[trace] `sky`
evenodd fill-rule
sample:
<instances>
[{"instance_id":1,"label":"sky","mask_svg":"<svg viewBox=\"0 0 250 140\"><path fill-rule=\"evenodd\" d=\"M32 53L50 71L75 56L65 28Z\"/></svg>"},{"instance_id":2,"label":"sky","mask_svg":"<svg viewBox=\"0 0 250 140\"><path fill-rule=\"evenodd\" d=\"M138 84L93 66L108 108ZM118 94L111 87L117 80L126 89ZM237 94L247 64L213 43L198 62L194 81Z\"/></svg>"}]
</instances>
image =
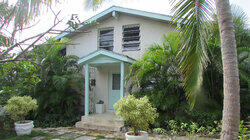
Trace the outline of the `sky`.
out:
<instances>
[{"instance_id":1,"label":"sky","mask_svg":"<svg viewBox=\"0 0 250 140\"><path fill-rule=\"evenodd\" d=\"M52 8L55 13L57 13L61 11L58 17L59 19L63 19L63 22L59 24L56 28L57 29L62 30L66 28L66 24L69 19L70 19L72 14L78 14L79 17L81 21L87 20L87 19L104 10L114 5L129 8L147 11L150 12L159 13L164 14L171 15L171 5L169 4L169 0L106 0L106 2L102 4L102 6L98 9L94 11L91 8L86 10L84 0L59 0L59 2L53 5ZM53 25L54 21L54 15L50 9L47 9L42 11L40 16L35 19L35 21L33 21L29 24L31 25L36 23L37 24L33 27L29 29L25 30L21 33L17 34L17 40L22 40L29 37L47 30ZM235 4L239 6L247 13L248 17L248 23L250 23L250 7L249 9L250 4L250 0L230 0L230 4ZM9 4L10 3L14 4L17 0L9 0Z\"/></svg>"}]
</instances>

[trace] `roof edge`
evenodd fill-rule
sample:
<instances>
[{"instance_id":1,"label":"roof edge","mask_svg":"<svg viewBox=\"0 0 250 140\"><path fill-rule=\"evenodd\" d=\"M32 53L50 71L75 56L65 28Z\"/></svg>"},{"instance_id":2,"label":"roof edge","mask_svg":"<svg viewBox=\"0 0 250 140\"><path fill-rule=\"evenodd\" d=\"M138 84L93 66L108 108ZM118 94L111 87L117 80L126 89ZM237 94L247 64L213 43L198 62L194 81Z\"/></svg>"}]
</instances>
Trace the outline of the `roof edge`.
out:
<instances>
[{"instance_id":1,"label":"roof edge","mask_svg":"<svg viewBox=\"0 0 250 140\"><path fill-rule=\"evenodd\" d=\"M104 16L114 11L124 13L140 16L164 21L171 21L172 16L168 15L161 14L157 13L150 12L134 9L127 8L116 6L111 6L111 7L99 13L84 21L84 23L90 23L95 21ZM69 32L65 32L55 37L56 41L58 39L60 39L70 34ZM83 28L86 25L80 25L77 29ZM74 31L74 29L70 28L70 31ZM180 19L179 21L176 23L180 23Z\"/></svg>"}]
</instances>

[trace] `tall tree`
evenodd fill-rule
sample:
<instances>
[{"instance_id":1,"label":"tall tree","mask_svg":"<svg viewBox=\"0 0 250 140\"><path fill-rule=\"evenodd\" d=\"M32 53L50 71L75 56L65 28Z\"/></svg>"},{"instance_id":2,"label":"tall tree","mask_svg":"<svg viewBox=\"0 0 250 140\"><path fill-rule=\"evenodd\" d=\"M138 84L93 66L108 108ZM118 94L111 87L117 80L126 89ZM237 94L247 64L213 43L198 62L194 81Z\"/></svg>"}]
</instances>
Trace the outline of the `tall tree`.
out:
<instances>
[{"instance_id":1,"label":"tall tree","mask_svg":"<svg viewBox=\"0 0 250 140\"><path fill-rule=\"evenodd\" d=\"M217 13L220 33L223 70L224 93L222 127L221 139L237 139L238 135L238 127L240 119L240 113L239 78L237 57L236 44L232 15L230 5L228 0L215 0L215 2ZM192 83L190 76L192 76L192 68L196 67L194 62L192 59L194 54L207 54L203 48L206 44L206 40L202 39L204 37L203 34L206 36L206 22L211 18L210 16L213 11L211 6L214 1L210 0L172 0L176 3L174 7L174 17L175 21L183 18L182 22L184 25L183 31L185 36L184 37L184 43L180 52L182 52L181 61L181 68L185 74L185 85L190 85L190 81ZM186 42L190 42L190 40L200 40L204 41L200 44L196 41L196 44L186 44ZM202 81L198 81L192 86L199 87ZM190 92L188 93L192 95L198 90L196 89ZM186 32L191 32L189 36L185 35ZM196 58L203 60L201 55ZM202 69L198 69L201 71L195 75L200 76L198 74L202 72ZM186 89L190 90L190 87L186 86ZM196 26L196 30L192 31ZM195 49L195 51L189 51Z\"/></svg>"},{"instance_id":2,"label":"tall tree","mask_svg":"<svg viewBox=\"0 0 250 140\"><path fill-rule=\"evenodd\" d=\"M212 7L211 7L214 1L210 0L173 0L173 3L175 3L174 10L174 16L175 22L183 17L182 23L185 25L182 29L184 33L182 50L180 50L181 56L180 67L185 74L185 87L188 92L188 94L195 95L200 86L202 81L196 80L194 83L192 80L193 75L199 76L196 78L200 80L202 75L197 75L202 73L202 69L198 67L197 63L202 62L204 53L206 57L206 51L203 47L206 45L206 41L203 37L207 35L206 28L206 22L211 18L210 16L213 11ZM222 60L223 66L224 93L222 127L221 139L225 140L230 139L237 139L238 135L238 129L240 118L240 113L239 78L237 57L236 42L234 30L233 21L230 5L228 0L215 0L216 9L217 13L220 33L221 43ZM194 57L192 57L197 55L198 60L194 61ZM206 65L199 63L203 66L199 66L204 68ZM196 70L198 69L198 73L192 73ZM193 86L187 86L193 83ZM194 41L194 43L188 43ZM204 62L207 62L206 58ZM196 89L192 88L195 87Z\"/></svg>"},{"instance_id":3,"label":"tall tree","mask_svg":"<svg viewBox=\"0 0 250 140\"><path fill-rule=\"evenodd\" d=\"M238 128L240 120L240 102L239 89L240 91L239 82L239 75L237 55L236 44L235 34L234 30L233 21L229 0L215 0L218 18L219 27L220 31L221 43L222 59L223 67L224 89L224 99L223 104L224 102L223 111L222 128L221 139L237 139L238 135Z\"/></svg>"}]
</instances>

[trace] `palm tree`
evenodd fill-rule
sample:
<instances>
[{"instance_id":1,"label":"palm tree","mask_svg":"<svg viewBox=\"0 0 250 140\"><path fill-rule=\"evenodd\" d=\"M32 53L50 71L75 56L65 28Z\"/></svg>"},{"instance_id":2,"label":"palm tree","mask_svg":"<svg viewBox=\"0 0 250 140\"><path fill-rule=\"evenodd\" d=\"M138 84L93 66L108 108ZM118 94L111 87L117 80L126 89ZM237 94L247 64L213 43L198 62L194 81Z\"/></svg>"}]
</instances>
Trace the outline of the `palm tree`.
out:
<instances>
[{"instance_id":1,"label":"palm tree","mask_svg":"<svg viewBox=\"0 0 250 140\"><path fill-rule=\"evenodd\" d=\"M238 62L237 57L236 42L234 30L233 21L229 0L216 0L216 6L218 18L219 27L220 31L221 43L222 61L223 65L224 90L223 113L222 122L223 122L222 126L221 139L237 139L238 137L238 128L240 120L240 99L239 92L240 88L239 83L239 77Z\"/></svg>"},{"instance_id":2,"label":"palm tree","mask_svg":"<svg viewBox=\"0 0 250 140\"><path fill-rule=\"evenodd\" d=\"M207 41L203 38L207 36L206 26L206 22L211 19L210 15L212 15L213 9L212 5L214 1L210 0L185 0L179 1L173 0L173 2L177 2L173 8L174 12L174 19L175 21L183 18L182 23L185 25L182 29L184 33L182 50L180 50L181 56L180 67L185 74L185 87L189 96L194 96L198 90L192 87L199 88L201 84L199 80L195 79L197 81L191 81L193 80L191 76L196 75L200 77L203 69L200 67L206 67L203 63L208 61L205 56L206 56L206 50L204 49ZM221 139L237 139L238 135L238 128L240 120L240 114L239 77L237 55L235 34L234 31L233 20L230 5L228 0L215 0L217 15L219 26L221 42L222 61L223 65L224 92L223 111L222 126ZM198 74L192 72L196 72L195 70L199 71ZM190 42L194 41L194 44L190 43ZM193 59L198 59L196 61Z\"/></svg>"}]
</instances>

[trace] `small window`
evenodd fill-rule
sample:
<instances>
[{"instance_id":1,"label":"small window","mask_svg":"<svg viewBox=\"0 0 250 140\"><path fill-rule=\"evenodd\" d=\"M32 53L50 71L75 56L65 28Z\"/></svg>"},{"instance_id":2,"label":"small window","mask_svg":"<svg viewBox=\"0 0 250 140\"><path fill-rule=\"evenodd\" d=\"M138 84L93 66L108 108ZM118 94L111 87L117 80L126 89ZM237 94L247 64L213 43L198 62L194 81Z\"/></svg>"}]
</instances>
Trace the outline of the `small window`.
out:
<instances>
[{"instance_id":1,"label":"small window","mask_svg":"<svg viewBox=\"0 0 250 140\"><path fill-rule=\"evenodd\" d=\"M104 30L100 30L99 35L99 48L104 49L111 51L113 51L113 44L114 40L113 39L114 33L114 29L102 29Z\"/></svg>"},{"instance_id":2,"label":"small window","mask_svg":"<svg viewBox=\"0 0 250 140\"><path fill-rule=\"evenodd\" d=\"M112 74L112 90L120 90L120 74Z\"/></svg>"},{"instance_id":3,"label":"small window","mask_svg":"<svg viewBox=\"0 0 250 140\"><path fill-rule=\"evenodd\" d=\"M132 25L128 26L124 26L123 29L123 49L126 50L135 50L139 49L140 41L140 26L138 25Z\"/></svg>"}]
</instances>

